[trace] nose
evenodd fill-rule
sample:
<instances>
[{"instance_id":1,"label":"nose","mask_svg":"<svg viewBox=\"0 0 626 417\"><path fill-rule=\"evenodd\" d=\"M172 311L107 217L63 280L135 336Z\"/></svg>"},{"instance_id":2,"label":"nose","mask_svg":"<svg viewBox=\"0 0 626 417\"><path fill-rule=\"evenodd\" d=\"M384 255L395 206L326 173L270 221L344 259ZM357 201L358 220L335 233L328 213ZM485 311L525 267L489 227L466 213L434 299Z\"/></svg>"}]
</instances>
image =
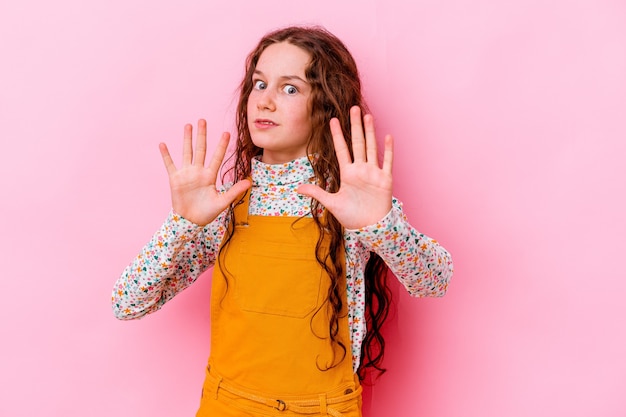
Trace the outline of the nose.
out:
<instances>
[{"instance_id":1,"label":"nose","mask_svg":"<svg viewBox=\"0 0 626 417\"><path fill-rule=\"evenodd\" d=\"M271 92L267 89L260 92L257 97L257 101L256 105L258 110L265 110L274 111L276 108L275 102L275 98Z\"/></svg>"}]
</instances>

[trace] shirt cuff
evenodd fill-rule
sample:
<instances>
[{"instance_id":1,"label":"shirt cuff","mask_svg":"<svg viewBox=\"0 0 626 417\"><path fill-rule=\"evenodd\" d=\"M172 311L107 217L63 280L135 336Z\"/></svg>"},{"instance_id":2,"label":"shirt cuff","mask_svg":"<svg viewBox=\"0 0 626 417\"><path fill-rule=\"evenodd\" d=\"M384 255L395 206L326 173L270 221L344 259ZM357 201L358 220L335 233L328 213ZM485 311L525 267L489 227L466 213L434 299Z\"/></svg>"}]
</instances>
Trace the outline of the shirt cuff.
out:
<instances>
[{"instance_id":1,"label":"shirt cuff","mask_svg":"<svg viewBox=\"0 0 626 417\"><path fill-rule=\"evenodd\" d=\"M386 237L407 222L407 219L402 210L402 203L394 197L392 200L392 207L390 210L381 220L374 224L357 229L346 229L347 233L357 236L359 240L372 250L381 246L384 242Z\"/></svg>"}]
</instances>

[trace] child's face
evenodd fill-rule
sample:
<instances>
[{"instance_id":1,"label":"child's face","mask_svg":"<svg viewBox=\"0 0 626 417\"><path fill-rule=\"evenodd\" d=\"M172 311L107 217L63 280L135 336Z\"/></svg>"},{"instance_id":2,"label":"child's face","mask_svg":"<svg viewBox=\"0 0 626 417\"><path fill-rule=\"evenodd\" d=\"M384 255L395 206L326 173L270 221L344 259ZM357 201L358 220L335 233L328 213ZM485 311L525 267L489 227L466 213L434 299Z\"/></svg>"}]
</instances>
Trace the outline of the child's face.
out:
<instances>
[{"instance_id":1,"label":"child's face","mask_svg":"<svg viewBox=\"0 0 626 417\"><path fill-rule=\"evenodd\" d=\"M309 104L311 88L306 79L305 71L311 56L302 49L286 42L282 42L268 46L259 57L253 77L253 88L248 98L247 107L248 126L253 143L263 149L262 161L271 164L281 164L306 155L306 146L311 134L311 118Z\"/></svg>"}]
</instances>

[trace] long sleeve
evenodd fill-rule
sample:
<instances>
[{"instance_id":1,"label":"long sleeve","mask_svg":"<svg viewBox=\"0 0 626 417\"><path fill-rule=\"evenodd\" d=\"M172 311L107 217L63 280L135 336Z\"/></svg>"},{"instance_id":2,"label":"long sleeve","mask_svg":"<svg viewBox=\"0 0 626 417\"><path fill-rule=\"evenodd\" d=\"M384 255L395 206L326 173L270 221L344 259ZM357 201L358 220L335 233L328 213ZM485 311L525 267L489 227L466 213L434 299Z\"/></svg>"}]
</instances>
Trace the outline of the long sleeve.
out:
<instances>
[{"instance_id":1,"label":"long sleeve","mask_svg":"<svg viewBox=\"0 0 626 417\"><path fill-rule=\"evenodd\" d=\"M409 224L399 201L394 198L390 212L377 224L354 230L347 231L368 250L376 253L382 258L411 295L417 297L441 297L446 293L449 281L453 273L453 266L450 254L435 240L419 232Z\"/></svg>"},{"instance_id":2,"label":"long sleeve","mask_svg":"<svg viewBox=\"0 0 626 417\"><path fill-rule=\"evenodd\" d=\"M225 229L226 219L226 212L224 212L210 224L204 227L199 226L183 218L172 211L163 224L132 262L127 266L114 286L112 296L112 307L116 318L124 320L135 319L157 310L178 293L194 282L201 273L214 264Z\"/></svg>"},{"instance_id":3,"label":"long sleeve","mask_svg":"<svg viewBox=\"0 0 626 417\"><path fill-rule=\"evenodd\" d=\"M391 211L378 223L358 230L344 230L346 265L348 320L350 328L353 366L356 373L360 363L361 345L367 331L365 317L364 271L371 252L377 252L412 295L419 297L444 295L453 270L450 254L434 240L420 233L410 225L402 211L401 203L394 198ZM225 211L215 221L203 228L188 221L172 212L163 225L118 279L113 290L112 302L115 315L121 319L138 318L162 308L163 304L194 282L201 273L215 263L228 219ZM250 214L262 216L310 216L310 201L295 192L301 183L315 183L315 175L308 159L303 157L282 165L266 165L255 159L252 163L254 184L251 190Z\"/></svg>"}]
</instances>

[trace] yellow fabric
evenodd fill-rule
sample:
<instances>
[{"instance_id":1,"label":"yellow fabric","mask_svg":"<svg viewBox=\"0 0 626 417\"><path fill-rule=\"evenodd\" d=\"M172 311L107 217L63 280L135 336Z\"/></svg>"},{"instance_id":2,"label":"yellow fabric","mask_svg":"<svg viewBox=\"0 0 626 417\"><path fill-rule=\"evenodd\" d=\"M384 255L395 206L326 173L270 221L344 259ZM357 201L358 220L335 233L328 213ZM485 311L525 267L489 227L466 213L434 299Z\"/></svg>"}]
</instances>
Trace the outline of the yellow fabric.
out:
<instances>
[{"instance_id":1,"label":"yellow fabric","mask_svg":"<svg viewBox=\"0 0 626 417\"><path fill-rule=\"evenodd\" d=\"M315 247L320 233L312 218L248 216L248 193L241 204L235 208L236 230L214 269L211 300L211 355L200 409L197 416L287 416L294 415L360 417L360 387L352 369L346 307L339 321L339 338L347 349L345 356L339 347L331 345L329 337L329 306L326 300L331 279L315 258ZM345 279L339 285L345 300ZM327 235L323 250L328 251Z\"/></svg>"},{"instance_id":2,"label":"yellow fabric","mask_svg":"<svg viewBox=\"0 0 626 417\"><path fill-rule=\"evenodd\" d=\"M318 417L324 416L339 417L362 417L361 410L362 404L361 397L362 389L356 377L353 382L337 387L325 394L304 396L286 396L274 397L264 392L250 390L226 381L209 366L206 372L206 378L203 386L201 406L195 417L251 417L270 416L293 417L301 416Z\"/></svg>"}]
</instances>

